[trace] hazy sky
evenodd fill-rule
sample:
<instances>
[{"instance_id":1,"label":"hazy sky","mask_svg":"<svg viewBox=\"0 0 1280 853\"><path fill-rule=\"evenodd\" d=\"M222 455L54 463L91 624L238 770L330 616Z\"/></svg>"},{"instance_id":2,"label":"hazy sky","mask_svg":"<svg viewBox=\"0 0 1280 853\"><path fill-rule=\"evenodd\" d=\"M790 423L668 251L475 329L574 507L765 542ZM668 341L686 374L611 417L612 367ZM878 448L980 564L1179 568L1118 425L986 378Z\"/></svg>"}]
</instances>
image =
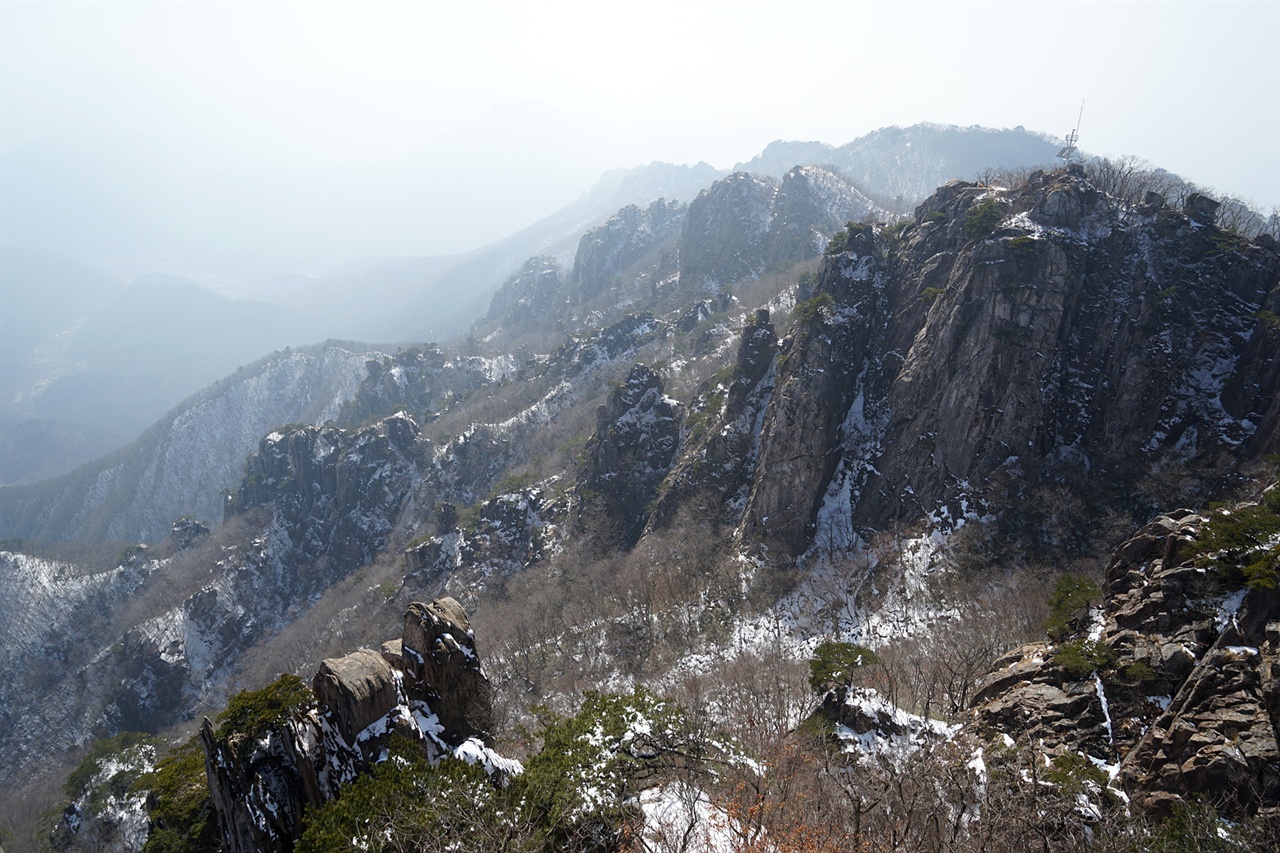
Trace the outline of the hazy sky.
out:
<instances>
[{"instance_id":1,"label":"hazy sky","mask_svg":"<svg viewBox=\"0 0 1280 853\"><path fill-rule=\"evenodd\" d=\"M1081 148L1103 155L1135 154L1191 179L1267 206L1280 204L1280 2L1146 3L789 3L607 2L353 4L220 2L5 2L1 3L0 129L5 153L51 138L141 133L201 140L213 152L228 148L245 158L315 167L404 157L426 143L467 136L466 125L498 108L515 110L520 118L495 125L493 138L472 153L560 171L586 187L603 169L662 160L729 167L779 138L845 143L880 126L926 121L1066 133L1084 101ZM532 159L521 151L535 137L569 138L578 142Z\"/></svg>"}]
</instances>

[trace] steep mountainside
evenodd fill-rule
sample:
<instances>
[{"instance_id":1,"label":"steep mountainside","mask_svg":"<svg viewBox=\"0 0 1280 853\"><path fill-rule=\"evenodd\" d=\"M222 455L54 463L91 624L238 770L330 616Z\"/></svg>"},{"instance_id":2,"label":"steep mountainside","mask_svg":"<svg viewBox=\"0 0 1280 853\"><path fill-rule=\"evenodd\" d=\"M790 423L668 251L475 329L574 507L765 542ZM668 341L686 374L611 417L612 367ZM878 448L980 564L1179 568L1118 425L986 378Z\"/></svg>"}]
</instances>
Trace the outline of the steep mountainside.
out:
<instances>
[{"instance_id":1,"label":"steep mountainside","mask_svg":"<svg viewBox=\"0 0 1280 853\"><path fill-rule=\"evenodd\" d=\"M685 207L659 199L647 208L629 207L581 237L571 270L563 275L551 258L534 258L495 294L487 316L476 329L488 341L516 342L537 341L532 332L573 331L616 320L622 313L643 306L650 310L679 311L687 331L728 306L735 285L789 269L794 264L820 256L830 236L847 222L887 216L842 176L825 168L808 166L791 168L780 181L739 172L715 182Z\"/></svg>"},{"instance_id":2,"label":"steep mountainside","mask_svg":"<svg viewBox=\"0 0 1280 853\"><path fill-rule=\"evenodd\" d=\"M1122 209L1092 188L1079 170L1036 175L1025 188L1005 192L957 182L945 187L918 208L914 221L894 235L866 228L852 229L841 251L829 251L814 299L778 356L779 367L743 531L798 555L840 518L851 519L855 531L929 517L948 527L956 519L1005 513L1039 486L1069 483L1100 501L1124 501L1140 480L1154 472L1236 454L1255 457L1275 445L1280 391L1273 378L1279 331L1267 312L1277 299L1280 255L1161 206Z\"/></svg>"},{"instance_id":3,"label":"steep mountainside","mask_svg":"<svg viewBox=\"0 0 1280 853\"><path fill-rule=\"evenodd\" d=\"M227 299L194 283L174 276L148 275L124 286L99 269L6 248L0 297L4 299L4 364L0 371L0 400L7 445L0 482L13 483L64 472L136 435L191 393L272 350L319 340L324 336L303 317L278 305ZM90 452L71 444L60 454L64 441L77 435Z\"/></svg>"},{"instance_id":4,"label":"steep mountainside","mask_svg":"<svg viewBox=\"0 0 1280 853\"><path fill-rule=\"evenodd\" d=\"M597 673L635 653L656 679L712 660L702 651L665 647L654 635L749 646L770 631L814 632L813 624L751 621L749 607L827 582L837 597L869 586L882 610L913 572L911 594L926 595L923 563L946 560L951 534L985 537L1016 563L1039 549L1084 554L1083 529L1105 517L1146 518L1165 501L1200 503L1280 441L1279 252L1265 240L1247 241L1215 225L1203 206L1127 205L1098 191L1080 169L1035 174L1011 189L952 181L898 225L844 223L843 216L878 214L831 170L800 168L777 182L735 173L684 206L662 202L628 210L582 237L572 271L537 256L502 290L469 345L485 357L456 358L430 347L360 360L361 384L330 424L269 427L233 493L223 529L96 581L111 591L99 624L69 622L59 640L27 647L13 663L16 681L51 659L46 676L60 685L63 747L128 726L155 729L222 700L252 654L260 667L359 633L383 632L389 610L445 592L511 614L510 589L538 600L517 618L542 638L508 646L496 665L511 668L541 654L543 670L520 675L530 691L595 666ZM43 749L33 728L0 728L5 773L25 779ZM83 581L49 567L25 572L49 601ZM821 573L836 564L867 572L853 581ZM30 712L33 696L6 697L15 718ZM877 616L860 604L858 632ZM895 543L871 553L879 533ZM562 674L544 659L563 654ZM101 649L91 666L79 649Z\"/></svg>"},{"instance_id":5,"label":"steep mountainside","mask_svg":"<svg viewBox=\"0 0 1280 853\"><path fill-rule=\"evenodd\" d=\"M508 238L464 254L445 257L363 259L312 281L298 276L280 298L287 307L218 304L214 314L240 314L240 321L224 324L216 342L203 338L208 312L184 305L168 320L152 320L148 311L120 307L96 334L84 333L112 352L127 369L118 376L69 364L51 375L47 352L42 354L37 376L15 376L12 368L28 359L5 360L4 382L16 381L3 406L6 479L30 481L65 470L117 444L215 374L190 375L195 365L242 364L268 349L323 338L375 341L453 341L485 310L495 287L534 254L566 264L582 234L623 205L649 206L655 198L688 202L725 174L703 163L687 166L658 163L607 173L575 203ZM904 211L941 181L993 168L1015 168L1037 160L1024 150L1049 144L1026 132L919 126L903 130L889 129L838 149L818 144L778 143L743 168L782 180L781 194L762 234L701 222L729 241L730 249L686 241L691 252L688 280L732 274L745 269L780 271L791 261L820 250L826 235L848 220L885 217L862 193L884 196L883 181L906 181L920 186L894 210ZM627 275L635 289L669 289L668 277L675 270L674 245L661 228L652 235L665 248L650 266L651 280ZM5 273L5 284L40 290L57 281L67 264L21 264ZM171 344L197 350L179 359L159 344L165 329L180 329L198 314L203 327L194 334L179 333ZM138 372L147 352L161 352L181 376ZM826 152L877 151L852 183L854 160L826 157ZM810 169L802 180L786 176L795 166L835 162L845 178ZM231 360L226 362L229 341L245 344ZM87 282L101 274L87 268L75 274ZM23 333L5 335L5 346L24 338ZM266 339L255 337L265 322L272 334ZM592 307L608 311L617 299ZM75 300L76 304L90 309L94 300ZM38 269L38 282L21 277ZM716 258L730 265L715 273ZM582 330L572 324L556 334ZM544 335L537 348L551 345ZM22 318L22 329L36 328ZM666 228L677 226L669 215Z\"/></svg>"},{"instance_id":6,"label":"steep mountainside","mask_svg":"<svg viewBox=\"0 0 1280 853\"><path fill-rule=\"evenodd\" d=\"M335 345L278 353L242 370L188 400L129 445L67 475L41 483L0 489L0 537L65 540L155 541L167 535L171 521L186 514L214 524L222 518L222 491L234 487L243 473L243 460L265 432L280 424L300 421L321 423L336 418L366 374L366 361L383 356Z\"/></svg>"}]
</instances>

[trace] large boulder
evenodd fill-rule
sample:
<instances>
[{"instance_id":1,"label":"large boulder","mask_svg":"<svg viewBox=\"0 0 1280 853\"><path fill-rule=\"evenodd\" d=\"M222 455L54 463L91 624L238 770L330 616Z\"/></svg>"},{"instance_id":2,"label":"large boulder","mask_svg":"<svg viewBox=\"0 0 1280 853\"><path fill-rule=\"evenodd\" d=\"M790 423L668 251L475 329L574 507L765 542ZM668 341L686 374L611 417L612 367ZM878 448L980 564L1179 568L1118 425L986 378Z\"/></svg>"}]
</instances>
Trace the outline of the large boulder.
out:
<instances>
[{"instance_id":1,"label":"large boulder","mask_svg":"<svg viewBox=\"0 0 1280 853\"><path fill-rule=\"evenodd\" d=\"M337 726L348 743L354 743L358 734L398 704L398 692L394 670L381 654L369 649L360 649L341 658L324 659L312 683L312 688L319 703L330 711Z\"/></svg>"},{"instance_id":2,"label":"large boulder","mask_svg":"<svg viewBox=\"0 0 1280 853\"><path fill-rule=\"evenodd\" d=\"M503 758L471 738L487 738L492 714L488 681L483 674L465 609L451 597L426 603L414 602L406 612L404 637L384 644L380 652L365 648L342 657L323 660L312 682L313 703L302 685L287 675L250 702L260 708L285 701L286 708L269 720L250 714L242 730L226 721L216 730L207 718L201 730L209 788L225 849L238 853L291 850L302 832L305 813L336 797L341 789L385 757L393 732L417 741L430 760L451 753L464 760L481 762L496 784L523 770L518 763Z\"/></svg>"}]
</instances>

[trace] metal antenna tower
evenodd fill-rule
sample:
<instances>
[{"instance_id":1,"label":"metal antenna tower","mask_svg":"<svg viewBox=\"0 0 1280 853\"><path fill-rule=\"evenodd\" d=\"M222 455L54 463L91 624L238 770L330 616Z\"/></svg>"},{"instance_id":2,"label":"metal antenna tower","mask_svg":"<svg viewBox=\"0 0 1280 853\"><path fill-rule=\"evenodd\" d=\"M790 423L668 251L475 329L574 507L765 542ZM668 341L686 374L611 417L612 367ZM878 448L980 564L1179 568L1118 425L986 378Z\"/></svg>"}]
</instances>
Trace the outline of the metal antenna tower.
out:
<instances>
[{"instance_id":1,"label":"metal antenna tower","mask_svg":"<svg viewBox=\"0 0 1280 853\"><path fill-rule=\"evenodd\" d=\"M1076 127L1070 131L1065 140L1065 144L1061 149L1056 156L1068 164L1077 151L1076 144L1079 138L1078 130L1081 123L1083 111L1084 102L1082 101Z\"/></svg>"}]
</instances>

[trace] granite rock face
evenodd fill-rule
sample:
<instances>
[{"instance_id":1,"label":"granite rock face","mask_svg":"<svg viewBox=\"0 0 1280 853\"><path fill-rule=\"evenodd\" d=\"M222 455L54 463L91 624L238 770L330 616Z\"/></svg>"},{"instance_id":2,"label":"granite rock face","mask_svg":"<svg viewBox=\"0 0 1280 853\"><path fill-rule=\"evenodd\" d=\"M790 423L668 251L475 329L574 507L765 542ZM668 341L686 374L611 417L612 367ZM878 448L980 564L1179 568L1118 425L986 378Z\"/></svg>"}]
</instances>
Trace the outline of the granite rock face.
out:
<instances>
[{"instance_id":1,"label":"granite rock face","mask_svg":"<svg viewBox=\"0 0 1280 853\"><path fill-rule=\"evenodd\" d=\"M1194 544L1208 519L1184 509L1155 519L1117 549L1107 567L1101 605L1082 620L1077 631L1053 643L1030 644L1001 657L975 692L967 732L990 741L1004 734L1049 756L1080 753L1115 769L1116 783L1140 811L1167 817L1176 804L1202 797L1227 815L1242 816L1280 807L1280 752L1276 734L1280 721L1280 646L1280 598L1274 589L1245 587L1238 578L1193 557ZM1088 663L1080 665L1079 650L1086 651Z\"/></svg>"},{"instance_id":2,"label":"granite rock face","mask_svg":"<svg viewBox=\"0 0 1280 853\"><path fill-rule=\"evenodd\" d=\"M342 408L335 420L338 426L356 428L402 411L419 420L433 417L487 384L501 378L510 372L511 365L475 357L449 356L437 347L429 346L403 349L395 354L370 357L365 363L366 374L354 396Z\"/></svg>"},{"instance_id":3,"label":"granite rock face","mask_svg":"<svg viewBox=\"0 0 1280 853\"><path fill-rule=\"evenodd\" d=\"M761 309L743 329L732 371L724 380L712 380L699 389L696 408L689 414L683 449L658 499L651 526L668 524L682 508L689 508L700 518L717 518L730 525L736 524L746 498L754 467L761 421L773 390L774 361L778 348L778 340L767 310Z\"/></svg>"},{"instance_id":4,"label":"granite rock face","mask_svg":"<svg viewBox=\"0 0 1280 853\"><path fill-rule=\"evenodd\" d=\"M348 742L354 742L356 736L396 704L397 687L391 666L380 653L367 649L360 649L341 658L323 660L312 682L312 690L321 706L328 708L337 722L340 732Z\"/></svg>"},{"instance_id":5,"label":"granite rock face","mask_svg":"<svg viewBox=\"0 0 1280 853\"><path fill-rule=\"evenodd\" d=\"M551 550L558 525L565 515L565 501L550 496L541 487L527 487L494 496L481 504L476 522L464 528L456 526L457 513L443 513L440 533L406 550L406 562L410 572L420 572L431 577L443 577L462 565L474 569L485 575L520 571L545 559Z\"/></svg>"},{"instance_id":6,"label":"granite rock face","mask_svg":"<svg viewBox=\"0 0 1280 853\"><path fill-rule=\"evenodd\" d=\"M1034 487L1076 475L1122 494L1161 465L1194 462L1218 454L1252 459L1277 443L1280 335L1264 313L1280 296L1280 254L1260 244L1239 241L1168 209L1127 208L1092 187L1079 170L1037 173L1022 187L1011 191L952 181L918 207L914 221L897 233L858 226L824 259L815 294L781 348L750 497L742 521L744 534L795 556L819 537L819 508L863 531L928 516L953 519L982 512L987 505L1015 506Z\"/></svg>"},{"instance_id":7,"label":"granite rock face","mask_svg":"<svg viewBox=\"0 0 1280 853\"><path fill-rule=\"evenodd\" d=\"M399 413L360 430L347 431L329 427L300 426L274 431L261 440L259 450L247 462L247 473L236 493L227 499L226 514L229 518L256 506L272 505L278 522L288 531L288 538L305 561L322 559L351 567L367 563L383 546L400 508L419 476L419 428L412 418Z\"/></svg>"},{"instance_id":8,"label":"granite rock face","mask_svg":"<svg viewBox=\"0 0 1280 853\"><path fill-rule=\"evenodd\" d=\"M564 299L564 282L554 258L543 256L536 256L527 260L518 273L506 281L492 297L487 317L491 320L500 321L505 328L513 328L540 320L554 313Z\"/></svg>"},{"instance_id":9,"label":"granite rock face","mask_svg":"<svg viewBox=\"0 0 1280 853\"><path fill-rule=\"evenodd\" d=\"M456 600L443 597L427 604L413 603L406 614L402 650L404 670L409 677L409 693L427 701L437 712L447 740L458 742L475 736L488 741L491 735L492 716L490 684L483 672L466 612Z\"/></svg>"},{"instance_id":10,"label":"granite rock face","mask_svg":"<svg viewBox=\"0 0 1280 853\"><path fill-rule=\"evenodd\" d=\"M687 209L685 205L659 199L645 208L630 206L624 208L602 225L587 232L580 240L569 281L569 299L574 304L586 303L603 293L620 285L627 269L656 250L667 249L673 257Z\"/></svg>"},{"instance_id":11,"label":"granite rock face","mask_svg":"<svg viewBox=\"0 0 1280 853\"><path fill-rule=\"evenodd\" d=\"M588 442L586 450L587 460L578 478L579 523L592 519L603 523L605 537L629 548L638 540L645 527L658 488L675 460L680 443L683 406L664 394L661 378L649 367L638 364L598 411L596 431Z\"/></svg>"},{"instance_id":12,"label":"granite rock face","mask_svg":"<svg viewBox=\"0 0 1280 853\"><path fill-rule=\"evenodd\" d=\"M366 648L322 663L313 681L314 701L294 705L267 722L265 731L222 731L206 719L200 733L205 752L209 786L225 848L230 851L289 851L303 831L304 814L337 796L340 788L384 758L393 732L417 741L431 761L449 753L483 766L497 785L522 770L520 764L495 754L476 737L487 733L491 714L490 695L464 609L451 597L411 604L405 618L405 636L385 644L381 653Z\"/></svg>"},{"instance_id":13,"label":"granite rock face","mask_svg":"<svg viewBox=\"0 0 1280 853\"><path fill-rule=\"evenodd\" d=\"M690 205L681 237L681 278L706 285L725 284L760 275L768 269L777 269L820 255L830 236L848 222L882 218L885 214L839 174L822 166L799 166L788 171L780 181L739 171L702 192Z\"/></svg>"}]
</instances>

